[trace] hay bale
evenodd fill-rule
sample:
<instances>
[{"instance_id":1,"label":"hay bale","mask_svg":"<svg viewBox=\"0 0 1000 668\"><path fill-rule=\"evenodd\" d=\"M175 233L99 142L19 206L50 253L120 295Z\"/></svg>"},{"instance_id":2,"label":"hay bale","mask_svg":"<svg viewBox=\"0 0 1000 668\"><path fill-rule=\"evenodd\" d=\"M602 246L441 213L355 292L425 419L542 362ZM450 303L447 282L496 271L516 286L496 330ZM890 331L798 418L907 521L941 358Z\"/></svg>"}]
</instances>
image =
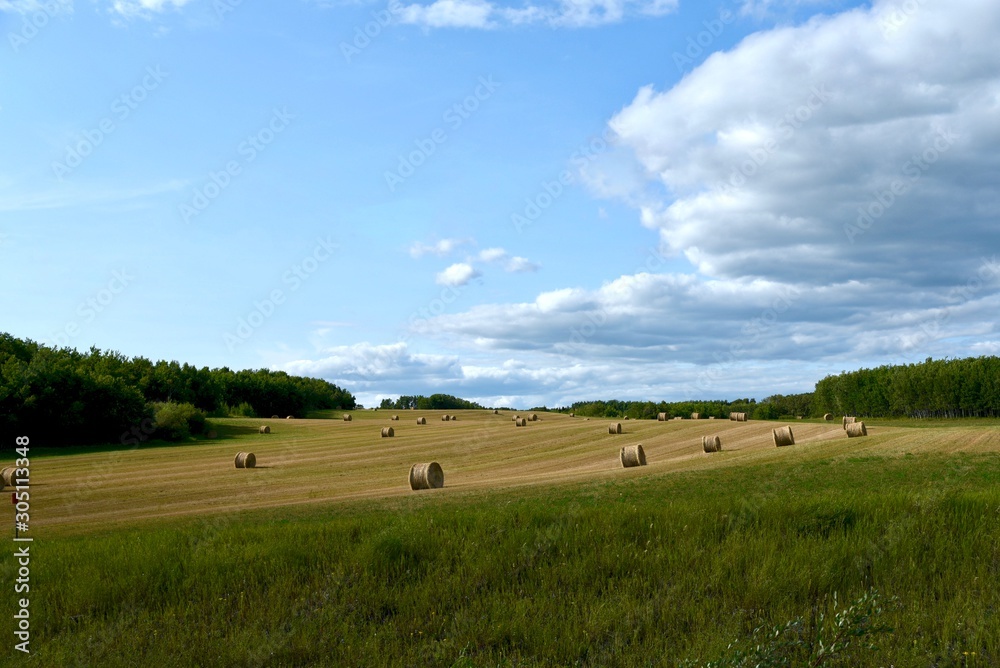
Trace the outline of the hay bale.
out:
<instances>
[{"instance_id":1,"label":"hay bale","mask_svg":"<svg viewBox=\"0 0 1000 668\"><path fill-rule=\"evenodd\" d=\"M383 427L381 430L381 438L390 437L394 437L394 429L391 427Z\"/></svg>"},{"instance_id":2,"label":"hay bale","mask_svg":"<svg viewBox=\"0 0 1000 668\"><path fill-rule=\"evenodd\" d=\"M620 460L623 468L626 468L646 465L646 458L641 444L634 444L636 445L625 446L620 449Z\"/></svg>"},{"instance_id":3,"label":"hay bale","mask_svg":"<svg viewBox=\"0 0 1000 668\"><path fill-rule=\"evenodd\" d=\"M437 462L431 462L422 464L414 464L411 468L409 474L409 481L411 490L442 488L444 483L444 477L443 470Z\"/></svg>"},{"instance_id":4,"label":"hay bale","mask_svg":"<svg viewBox=\"0 0 1000 668\"><path fill-rule=\"evenodd\" d=\"M499 414L499 412L496 408L495 410L494 408L493 413L495 415Z\"/></svg>"},{"instance_id":5,"label":"hay bale","mask_svg":"<svg viewBox=\"0 0 1000 668\"><path fill-rule=\"evenodd\" d=\"M663 412L659 412L657 416L657 421L667 421L668 419L667 413Z\"/></svg>"},{"instance_id":6,"label":"hay bale","mask_svg":"<svg viewBox=\"0 0 1000 668\"><path fill-rule=\"evenodd\" d=\"M783 427L772 429L773 442L776 447L788 446L794 444L794 437L790 426L785 426Z\"/></svg>"},{"instance_id":7,"label":"hay bale","mask_svg":"<svg viewBox=\"0 0 1000 668\"><path fill-rule=\"evenodd\" d=\"M721 441L718 435L708 437L702 436L702 445L704 453L710 453L722 451Z\"/></svg>"},{"instance_id":8,"label":"hay bale","mask_svg":"<svg viewBox=\"0 0 1000 668\"><path fill-rule=\"evenodd\" d=\"M867 436L867 431L864 422L854 422L846 425L846 433L849 438Z\"/></svg>"},{"instance_id":9,"label":"hay bale","mask_svg":"<svg viewBox=\"0 0 1000 668\"><path fill-rule=\"evenodd\" d=\"M690 418L696 420L701 419L701 414L698 412L695 412L691 413Z\"/></svg>"},{"instance_id":10,"label":"hay bale","mask_svg":"<svg viewBox=\"0 0 1000 668\"><path fill-rule=\"evenodd\" d=\"M834 416L830 413L825 413L822 418L826 421L832 421L833 417Z\"/></svg>"},{"instance_id":11,"label":"hay bale","mask_svg":"<svg viewBox=\"0 0 1000 668\"><path fill-rule=\"evenodd\" d=\"M390 419L393 421L397 421L399 420L399 416L397 415L392 415Z\"/></svg>"},{"instance_id":12,"label":"hay bale","mask_svg":"<svg viewBox=\"0 0 1000 668\"><path fill-rule=\"evenodd\" d=\"M842 428L846 430L848 424L855 423L856 421L856 417L850 416L844 416L842 419Z\"/></svg>"},{"instance_id":13,"label":"hay bale","mask_svg":"<svg viewBox=\"0 0 1000 668\"><path fill-rule=\"evenodd\" d=\"M278 415L273 415L272 414L271 419L280 419Z\"/></svg>"},{"instance_id":14,"label":"hay bale","mask_svg":"<svg viewBox=\"0 0 1000 668\"><path fill-rule=\"evenodd\" d=\"M260 426L259 433L264 434L269 434L270 432L270 427L266 425Z\"/></svg>"},{"instance_id":15,"label":"hay bale","mask_svg":"<svg viewBox=\"0 0 1000 668\"><path fill-rule=\"evenodd\" d=\"M608 426L608 430L609 434L622 434L622 427L621 423L616 422Z\"/></svg>"},{"instance_id":16,"label":"hay bale","mask_svg":"<svg viewBox=\"0 0 1000 668\"><path fill-rule=\"evenodd\" d=\"M624 416L623 420L630 420L630 417L628 416Z\"/></svg>"},{"instance_id":17,"label":"hay bale","mask_svg":"<svg viewBox=\"0 0 1000 668\"><path fill-rule=\"evenodd\" d=\"M2 486L16 487L15 476L16 467L12 466L8 466L0 470L0 478L2 478Z\"/></svg>"},{"instance_id":18,"label":"hay bale","mask_svg":"<svg viewBox=\"0 0 1000 668\"><path fill-rule=\"evenodd\" d=\"M352 421L352 416L349 414L344 414L343 417L343 421L349 422Z\"/></svg>"},{"instance_id":19,"label":"hay bale","mask_svg":"<svg viewBox=\"0 0 1000 668\"><path fill-rule=\"evenodd\" d=\"M285 418L288 420L294 419L294 417L293 415L289 415Z\"/></svg>"},{"instance_id":20,"label":"hay bale","mask_svg":"<svg viewBox=\"0 0 1000 668\"><path fill-rule=\"evenodd\" d=\"M569 415L570 418L574 418L575 417L575 413L571 412Z\"/></svg>"},{"instance_id":21,"label":"hay bale","mask_svg":"<svg viewBox=\"0 0 1000 668\"><path fill-rule=\"evenodd\" d=\"M515 419L515 426L518 427L522 427L527 425L527 419L519 417Z\"/></svg>"},{"instance_id":22,"label":"hay bale","mask_svg":"<svg viewBox=\"0 0 1000 668\"><path fill-rule=\"evenodd\" d=\"M451 420L451 416L446 414L441 417L442 422L443 421L447 421L446 422Z\"/></svg>"},{"instance_id":23,"label":"hay bale","mask_svg":"<svg viewBox=\"0 0 1000 668\"><path fill-rule=\"evenodd\" d=\"M416 419L416 424L421 425L426 425L426 419L425 417L421 417Z\"/></svg>"},{"instance_id":24,"label":"hay bale","mask_svg":"<svg viewBox=\"0 0 1000 668\"><path fill-rule=\"evenodd\" d=\"M538 417L537 414L533 413L528 417L529 421L538 421Z\"/></svg>"},{"instance_id":25,"label":"hay bale","mask_svg":"<svg viewBox=\"0 0 1000 668\"><path fill-rule=\"evenodd\" d=\"M747 421L747 413L743 412L730 412L730 420L732 421L743 422Z\"/></svg>"},{"instance_id":26,"label":"hay bale","mask_svg":"<svg viewBox=\"0 0 1000 668\"><path fill-rule=\"evenodd\" d=\"M235 458L235 466L237 469L248 468L254 468L256 464L256 459L254 453L244 452L238 452Z\"/></svg>"},{"instance_id":27,"label":"hay bale","mask_svg":"<svg viewBox=\"0 0 1000 668\"><path fill-rule=\"evenodd\" d=\"M516 415L512 417L512 421L516 422L517 420L521 419L520 416Z\"/></svg>"}]
</instances>

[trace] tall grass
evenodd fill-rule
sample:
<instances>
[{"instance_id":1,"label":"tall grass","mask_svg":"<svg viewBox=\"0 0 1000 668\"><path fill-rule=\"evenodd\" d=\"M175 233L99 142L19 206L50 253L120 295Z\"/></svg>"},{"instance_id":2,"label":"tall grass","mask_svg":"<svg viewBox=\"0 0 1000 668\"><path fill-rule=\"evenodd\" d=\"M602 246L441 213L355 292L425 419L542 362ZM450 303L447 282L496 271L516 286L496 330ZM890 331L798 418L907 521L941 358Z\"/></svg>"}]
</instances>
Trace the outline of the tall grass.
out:
<instances>
[{"instance_id":1,"label":"tall grass","mask_svg":"<svg viewBox=\"0 0 1000 668\"><path fill-rule=\"evenodd\" d=\"M866 458L622 479L604 483L443 498L430 492L393 500L251 513L139 527L127 531L56 539L35 538L32 567L33 662L47 666L658 666L705 665L752 641L754 630L835 613L833 596L846 603L878 588L887 602L880 621L894 630L876 638L878 650L861 649L822 665L866 666L987 666L1000 664L1000 587L1000 463L994 457L934 455L888 459ZM12 581L14 560L0 560L3 581ZM3 603L13 613L13 594Z\"/></svg>"}]
</instances>

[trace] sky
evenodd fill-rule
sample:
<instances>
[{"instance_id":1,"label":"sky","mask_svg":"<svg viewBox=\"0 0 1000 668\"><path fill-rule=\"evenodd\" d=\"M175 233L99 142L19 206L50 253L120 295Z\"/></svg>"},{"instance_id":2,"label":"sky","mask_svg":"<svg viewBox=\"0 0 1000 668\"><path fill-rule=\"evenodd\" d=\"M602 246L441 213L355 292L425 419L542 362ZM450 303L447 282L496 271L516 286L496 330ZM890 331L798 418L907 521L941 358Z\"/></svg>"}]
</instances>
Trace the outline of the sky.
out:
<instances>
[{"instance_id":1,"label":"sky","mask_svg":"<svg viewBox=\"0 0 1000 668\"><path fill-rule=\"evenodd\" d=\"M0 331L52 345L235 369L268 368L328 379L370 406L387 397L444 392L492 406L560 406L591 399L730 399L807 392L826 375L866 367L1000 353L1000 50L1000 4L988 0L837 2L818 0L372 0L46 0L0 0Z\"/></svg>"}]
</instances>

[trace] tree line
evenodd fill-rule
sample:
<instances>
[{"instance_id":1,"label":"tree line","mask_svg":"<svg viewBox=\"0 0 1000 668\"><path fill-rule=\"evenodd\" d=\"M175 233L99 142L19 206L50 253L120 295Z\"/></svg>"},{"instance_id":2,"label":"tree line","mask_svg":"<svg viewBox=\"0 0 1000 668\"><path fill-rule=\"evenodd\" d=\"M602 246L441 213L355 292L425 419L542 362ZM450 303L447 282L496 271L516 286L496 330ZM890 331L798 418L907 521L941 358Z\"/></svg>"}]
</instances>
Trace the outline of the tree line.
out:
<instances>
[{"instance_id":1,"label":"tree line","mask_svg":"<svg viewBox=\"0 0 1000 668\"><path fill-rule=\"evenodd\" d=\"M484 407L477 403L446 394L433 394L429 396L417 395L403 395L394 401L388 398L382 399L379 408L384 409L394 409L405 410L409 409L432 410L484 409Z\"/></svg>"},{"instance_id":2,"label":"tree line","mask_svg":"<svg viewBox=\"0 0 1000 668\"><path fill-rule=\"evenodd\" d=\"M128 358L117 352L92 348L84 353L70 348L56 349L0 332L0 435L6 444L16 435L28 435L39 445L67 445L126 441L141 424L147 437L153 433L149 427L160 415L161 428L155 437L180 437L186 433L181 422L196 430L206 416L299 416L316 409L354 409L354 395L324 380L292 376L281 371L214 369L164 361L153 362L143 357Z\"/></svg>"},{"instance_id":3,"label":"tree line","mask_svg":"<svg viewBox=\"0 0 1000 668\"><path fill-rule=\"evenodd\" d=\"M996 417L1000 412L1000 358L993 356L983 356L976 358L936 360L928 358L922 363L903 365L888 365L828 376L817 383L813 400L819 412L870 417Z\"/></svg>"}]
</instances>

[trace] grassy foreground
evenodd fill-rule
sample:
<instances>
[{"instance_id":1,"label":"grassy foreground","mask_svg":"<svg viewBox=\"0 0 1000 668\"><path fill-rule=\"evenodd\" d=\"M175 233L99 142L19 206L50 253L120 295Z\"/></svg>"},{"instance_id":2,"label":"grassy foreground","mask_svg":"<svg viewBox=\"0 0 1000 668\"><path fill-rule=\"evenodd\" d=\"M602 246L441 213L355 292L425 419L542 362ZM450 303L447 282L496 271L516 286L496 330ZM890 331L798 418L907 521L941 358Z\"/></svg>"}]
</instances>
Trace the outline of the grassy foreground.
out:
<instances>
[{"instance_id":1,"label":"grassy foreground","mask_svg":"<svg viewBox=\"0 0 1000 668\"><path fill-rule=\"evenodd\" d=\"M12 666L674 666L686 660L698 666L727 656L729 644L748 645L753 630L804 618L806 637L820 612L832 613L834 591L842 605L875 588L881 593L884 611L879 619L894 630L874 637L878 650L858 648L821 665L866 666L991 666L1000 664L1000 587L1000 457L961 452L795 459L727 467L458 494L422 493L383 498L179 517L126 528L38 538L32 549L32 655L25 658L6 646L2 654ZM14 580L15 561L0 559L0 578ZM10 621L14 595L7 595L0 611ZM800 657L787 665L809 665Z\"/></svg>"}]
</instances>

